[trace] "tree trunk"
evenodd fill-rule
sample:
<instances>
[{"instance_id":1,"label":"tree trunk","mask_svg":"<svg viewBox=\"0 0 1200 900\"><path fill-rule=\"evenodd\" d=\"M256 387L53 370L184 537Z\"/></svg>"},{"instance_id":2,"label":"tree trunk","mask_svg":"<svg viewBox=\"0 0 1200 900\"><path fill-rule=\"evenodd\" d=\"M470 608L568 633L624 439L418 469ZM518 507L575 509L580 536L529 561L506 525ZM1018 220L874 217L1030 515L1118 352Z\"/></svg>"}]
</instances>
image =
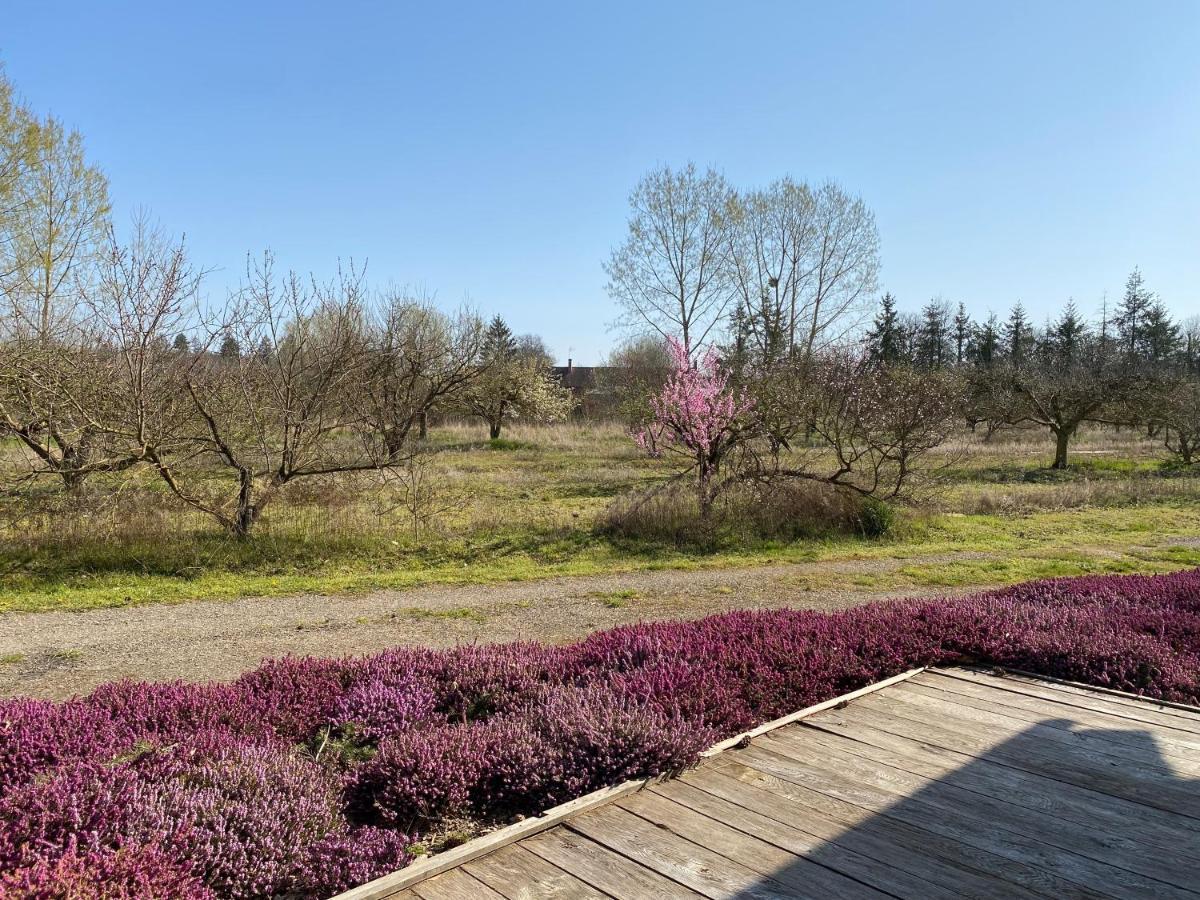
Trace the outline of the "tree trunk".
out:
<instances>
[{"instance_id":1,"label":"tree trunk","mask_svg":"<svg viewBox=\"0 0 1200 900\"><path fill-rule=\"evenodd\" d=\"M710 517L712 506L712 494L711 490L712 474L711 467L708 460L701 459L698 468L698 502L701 519L706 522Z\"/></svg>"},{"instance_id":2,"label":"tree trunk","mask_svg":"<svg viewBox=\"0 0 1200 900\"><path fill-rule=\"evenodd\" d=\"M239 475L240 483L236 514L230 525L230 529L233 535L240 540L247 539L261 512L262 503L254 503L254 484L253 477L248 470L242 469Z\"/></svg>"},{"instance_id":3,"label":"tree trunk","mask_svg":"<svg viewBox=\"0 0 1200 900\"><path fill-rule=\"evenodd\" d=\"M501 420L494 420L489 423L489 433L490 439L494 440L500 438L502 425Z\"/></svg>"},{"instance_id":4,"label":"tree trunk","mask_svg":"<svg viewBox=\"0 0 1200 900\"><path fill-rule=\"evenodd\" d=\"M1068 451L1069 443L1075 428L1064 426L1054 430L1056 442L1055 458L1051 468L1060 470L1068 468Z\"/></svg>"},{"instance_id":5,"label":"tree trunk","mask_svg":"<svg viewBox=\"0 0 1200 900\"><path fill-rule=\"evenodd\" d=\"M422 411L419 415L418 419L419 435L419 440L427 440L428 436L428 415L427 411Z\"/></svg>"}]
</instances>

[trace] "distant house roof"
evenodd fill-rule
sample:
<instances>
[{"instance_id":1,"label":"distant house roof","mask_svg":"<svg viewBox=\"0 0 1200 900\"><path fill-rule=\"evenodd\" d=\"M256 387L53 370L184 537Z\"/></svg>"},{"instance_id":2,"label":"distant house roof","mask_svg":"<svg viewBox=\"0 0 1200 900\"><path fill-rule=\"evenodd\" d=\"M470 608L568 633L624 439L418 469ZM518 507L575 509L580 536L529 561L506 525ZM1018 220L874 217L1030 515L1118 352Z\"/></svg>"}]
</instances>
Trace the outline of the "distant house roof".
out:
<instances>
[{"instance_id":1,"label":"distant house roof","mask_svg":"<svg viewBox=\"0 0 1200 900\"><path fill-rule=\"evenodd\" d=\"M557 376L563 385L578 393L596 388L600 380L601 375L612 368L603 366L576 366L569 360L568 365L553 367L551 371Z\"/></svg>"}]
</instances>

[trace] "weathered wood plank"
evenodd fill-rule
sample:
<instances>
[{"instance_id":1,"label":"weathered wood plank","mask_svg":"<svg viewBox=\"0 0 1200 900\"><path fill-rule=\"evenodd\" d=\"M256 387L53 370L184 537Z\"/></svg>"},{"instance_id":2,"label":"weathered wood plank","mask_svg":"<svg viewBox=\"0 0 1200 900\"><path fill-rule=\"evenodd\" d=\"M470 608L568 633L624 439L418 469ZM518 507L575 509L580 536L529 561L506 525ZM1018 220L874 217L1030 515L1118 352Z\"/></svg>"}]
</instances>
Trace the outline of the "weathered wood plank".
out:
<instances>
[{"instance_id":1,"label":"weathered wood plank","mask_svg":"<svg viewBox=\"0 0 1200 900\"><path fill-rule=\"evenodd\" d=\"M714 796L744 806L781 823L819 835L825 843L820 858L838 860L837 851L842 850L876 861L894 876L903 872L931 885L929 896L937 896L937 884L950 890L952 896L967 896L984 900L1005 900L1038 896L1010 882L999 880L967 865L975 850L898 821L885 822L866 810L782 781L735 764L741 777L733 777L733 771L707 767L684 777L687 784ZM993 856L994 865L1001 869L1008 861Z\"/></svg>"},{"instance_id":2,"label":"weathered wood plank","mask_svg":"<svg viewBox=\"0 0 1200 900\"><path fill-rule=\"evenodd\" d=\"M1180 865L1200 865L1200 825L1166 812L1039 775L883 731L858 721L854 716L840 715L806 723L804 730L816 744L832 746L853 745L855 753L931 778L954 778L956 784L977 792L1003 798L1043 815L1045 828L1055 828L1060 819L1112 835L1119 835L1130 851L1151 859L1165 855L1180 860Z\"/></svg>"},{"instance_id":3,"label":"weathered wood plank","mask_svg":"<svg viewBox=\"0 0 1200 900\"><path fill-rule=\"evenodd\" d=\"M804 829L805 821L798 827L764 814L771 806L748 792L754 789L747 786L741 798L746 805L741 805L682 781L675 781L667 785L658 786L651 791L687 808L796 855L816 858L821 865L903 900L951 900L962 896L961 892L914 875L896 865L898 853L891 860L880 860L844 846L836 840L843 830L836 826L825 830L825 837L820 837ZM719 775L704 771L710 785Z\"/></svg>"},{"instance_id":4,"label":"weathered wood plank","mask_svg":"<svg viewBox=\"0 0 1200 900\"><path fill-rule=\"evenodd\" d=\"M1114 887L1131 896L1192 897L1190 890L1200 889L1200 874L1189 860L1173 867L1164 859L1147 860L1144 846L1132 850L1105 834L1064 821L1047 829L1045 816L990 795L968 791L955 783L955 772L941 778L924 777L855 753L852 747L836 747L796 738L792 733L779 733L760 738L759 746L838 776L893 792L905 803L913 798L954 811L969 810L974 817L987 819L989 823L1092 861L1077 865L1075 879L1100 891Z\"/></svg>"},{"instance_id":5,"label":"weathered wood plank","mask_svg":"<svg viewBox=\"0 0 1200 900\"><path fill-rule=\"evenodd\" d=\"M849 831L885 837L914 848L915 859L933 857L954 865L962 865L994 880L1002 889L1002 896L1019 897L1063 896L1062 888L1074 886L1036 868L961 840L947 829L939 827L928 828L905 819L880 814L880 810L824 793L756 767L723 758L713 767L720 773L741 783L759 787L783 798L842 819Z\"/></svg>"},{"instance_id":6,"label":"weathered wood plank","mask_svg":"<svg viewBox=\"0 0 1200 900\"><path fill-rule=\"evenodd\" d=\"M931 717L917 717L899 703L892 706L870 704L865 698L854 709L855 715L886 730L976 756L982 756L1105 793L1189 817L1200 816L1200 805L1195 787L1163 777L1158 773L1123 766L1121 760L1096 754L1087 748L1061 743L1049 748L1043 741L1014 732L1007 735L992 733L981 727L973 729L964 727L962 722L935 724Z\"/></svg>"},{"instance_id":7,"label":"weathered wood plank","mask_svg":"<svg viewBox=\"0 0 1200 900\"><path fill-rule=\"evenodd\" d=\"M652 897L667 900L693 900L701 895L566 828L556 828L522 841L521 846L563 869L569 870L577 877L613 897L620 898Z\"/></svg>"},{"instance_id":8,"label":"weathered wood plank","mask_svg":"<svg viewBox=\"0 0 1200 900\"><path fill-rule=\"evenodd\" d=\"M607 806L571 820L566 827L714 900L733 898L740 900L778 900L796 897L788 888L706 847L676 836L625 810Z\"/></svg>"},{"instance_id":9,"label":"weathered wood plank","mask_svg":"<svg viewBox=\"0 0 1200 900\"><path fill-rule=\"evenodd\" d=\"M783 779L864 807L878 815L900 820L1006 858L1011 866L1022 866L1021 871L1009 877L1034 890L1080 897L1102 897L1110 895L1078 881L1075 876L1080 868L1081 859L973 816L968 812L913 797L899 803L895 793L856 782L755 746L738 753L747 765Z\"/></svg>"},{"instance_id":10,"label":"weathered wood plank","mask_svg":"<svg viewBox=\"0 0 1200 900\"><path fill-rule=\"evenodd\" d=\"M1004 727L1007 733L1036 733L1050 741L1065 742L1073 746L1086 745L1096 752L1125 761L1132 765L1170 775L1181 773L1191 776L1200 775L1200 749L1173 746L1159 737L1152 727L1091 727L1062 707L1056 710L1048 704L1041 713L1016 709L999 704L992 700L966 696L920 684L905 684L888 693L889 700L917 704L945 704L931 710L940 722L953 718L982 724L985 728Z\"/></svg>"},{"instance_id":11,"label":"weathered wood plank","mask_svg":"<svg viewBox=\"0 0 1200 900\"><path fill-rule=\"evenodd\" d=\"M955 702L968 702L962 698L987 703L988 707L1026 721L1038 721L1068 716L1075 722L1106 733L1099 735L1102 739L1122 742L1122 737L1112 732L1140 732L1152 734L1161 751L1172 758L1172 766L1176 757L1192 763L1200 756L1200 737L1140 720L1128 718L1035 697L1018 692L1003 690L962 679L952 678L938 672L927 672L909 684L928 690L934 690L953 695Z\"/></svg>"},{"instance_id":12,"label":"weathered wood plank","mask_svg":"<svg viewBox=\"0 0 1200 900\"><path fill-rule=\"evenodd\" d=\"M568 872L534 854L519 844L512 844L463 865L462 869L509 900L607 900L607 896Z\"/></svg>"},{"instance_id":13,"label":"weathered wood plank","mask_svg":"<svg viewBox=\"0 0 1200 900\"><path fill-rule=\"evenodd\" d=\"M412 888L413 893L422 900L506 900L503 896L460 869L454 869L424 881Z\"/></svg>"},{"instance_id":14,"label":"weathered wood plank","mask_svg":"<svg viewBox=\"0 0 1200 900\"><path fill-rule=\"evenodd\" d=\"M331 900L388 900L406 888L524 838L548 829L587 810L605 805L614 799L641 789L657 779L640 779L601 789L553 808L542 814L502 828L447 851L422 860L338 895Z\"/></svg>"},{"instance_id":15,"label":"weathered wood plank","mask_svg":"<svg viewBox=\"0 0 1200 900\"><path fill-rule=\"evenodd\" d=\"M794 853L729 826L724 823L661 795L643 793L616 803L618 807L626 810L681 838L700 844L781 884L799 895L807 894L845 900L881 900L887 896L852 878L810 861L800 854Z\"/></svg>"},{"instance_id":16,"label":"weathered wood plank","mask_svg":"<svg viewBox=\"0 0 1200 900\"><path fill-rule=\"evenodd\" d=\"M1151 698L1134 698L1047 680L1028 678L1010 673L1002 676L989 675L972 669L956 668L936 670L944 676L989 685L997 689L1021 693L1051 701L1121 716L1195 734L1200 734L1200 714L1165 705Z\"/></svg>"},{"instance_id":17,"label":"weathered wood plank","mask_svg":"<svg viewBox=\"0 0 1200 900\"><path fill-rule=\"evenodd\" d=\"M637 781L601 791L341 895L340 900L481 898L486 900L643 898L893 897L902 900L949 900L957 895L999 900L1071 896L1102 899L1148 896L1200 900L1200 778L1200 712L1186 706L1154 704L1127 695L1017 676L998 678L970 669L914 671L778 719L712 747L699 768L671 782Z\"/></svg>"}]
</instances>

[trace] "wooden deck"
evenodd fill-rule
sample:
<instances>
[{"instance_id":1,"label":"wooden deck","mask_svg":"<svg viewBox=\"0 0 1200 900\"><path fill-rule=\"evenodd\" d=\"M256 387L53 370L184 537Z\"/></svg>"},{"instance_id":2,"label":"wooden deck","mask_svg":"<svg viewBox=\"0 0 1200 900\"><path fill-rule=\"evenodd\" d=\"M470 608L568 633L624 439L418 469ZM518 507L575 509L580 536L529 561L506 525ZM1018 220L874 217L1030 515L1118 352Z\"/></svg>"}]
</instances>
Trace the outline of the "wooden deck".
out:
<instances>
[{"instance_id":1,"label":"wooden deck","mask_svg":"<svg viewBox=\"0 0 1200 900\"><path fill-rule=\"evenodd\" d=\"M449 900L540 898L912 898L1200 898L1200 710L1029 678L956 669L925 672L756 737L747 747L723 750L680 778L626 791L531 836L515 839L452 869L406 886L382 881L350 893L356 897Z\"/></svg>"}]
</instances>

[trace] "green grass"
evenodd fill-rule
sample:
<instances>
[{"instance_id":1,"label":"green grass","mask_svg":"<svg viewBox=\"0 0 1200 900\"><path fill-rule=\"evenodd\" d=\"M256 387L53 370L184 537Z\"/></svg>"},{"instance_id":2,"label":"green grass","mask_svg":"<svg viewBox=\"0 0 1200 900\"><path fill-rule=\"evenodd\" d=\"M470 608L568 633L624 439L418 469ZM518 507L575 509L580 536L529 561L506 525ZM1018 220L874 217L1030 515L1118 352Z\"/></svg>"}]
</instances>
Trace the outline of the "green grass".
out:
<instances>
[{"instance_id":1,"label":"green grass","mask_svg":"<svg viewBox=\"0 0 1200 900\"><path fill-rule=\"evenodd\" d=\"M450 428L433 432L439 495L450 500L434 527L415 538L403 509L391 502L393 487L364 482L307 484L268 509L261 531L248 541L231 541L201 516L172 506L151 478L107 496L105 482L97 481L90 506L47 513L38 505L0 525L0 611L79 610L259 595L336 594L437 584L471 584L663 569L700 569L802 562L890 560L877 571L839 572L816 566L796 581L796 589L945 589L1093 572L1162 571L1200 564L1200 551L1191 543L1200 532L1200 473L1164 470L1154 447L1136 435L1086 434L1072 470L1048 474L1041 460L1048 449L1039 433L1024 433L1014 440L946 447L941 483L901 513L892 535L875 541L845 534L787 542L755 539L721 545L710 552L645 541L617 540L597 532L595 523L614 498L664 479L670 463L643 458L618 426L584 426L520 430L490 443L476 429ZM636 599L636 593L616 592L596 598L614 609ZM449 617L476 618L478 610L450 610ZM41 502L56 497L48 487Z\"/></svg>"},{"instance_id":2,"label":"green grass","mask_svg":"<svg viewBox=\"0 0 1200 900\"><path fill-rule=\"evenodd\" d=\"M820 571L799 587L813 589L848 585L879 590L916 586L943 587L1011 583L1030 578L1118 571L1166 571L1200 564L1200 550L1185 543L1200 533L1200 505L1158 504L1130 508L1041 513L1015 518L945 514L905 516L895 537L875 542L851 536L707 553L650 546L638 554L586 533L558 541L511 536L486 542L464 541L442 549L437 560L395 553L383 559L370 553L292 562L264 574L252 566L178 576L172 574L118 571L8 575L0 604L1 611L79 610L207 598L310 593L335 594L436 584L467 584L530 580L550 576L587 575L662 569L705 569L777 563L852 560L915 560L911 565L870 575L866 583L851 583L845 576ZM948 554L996 554L994 559L921 562L919 558ZM454 610L456 617L479 615L469 610ZM633 598L619 593L607 599L623 602Z\"/></svg>"}]
</instances>

